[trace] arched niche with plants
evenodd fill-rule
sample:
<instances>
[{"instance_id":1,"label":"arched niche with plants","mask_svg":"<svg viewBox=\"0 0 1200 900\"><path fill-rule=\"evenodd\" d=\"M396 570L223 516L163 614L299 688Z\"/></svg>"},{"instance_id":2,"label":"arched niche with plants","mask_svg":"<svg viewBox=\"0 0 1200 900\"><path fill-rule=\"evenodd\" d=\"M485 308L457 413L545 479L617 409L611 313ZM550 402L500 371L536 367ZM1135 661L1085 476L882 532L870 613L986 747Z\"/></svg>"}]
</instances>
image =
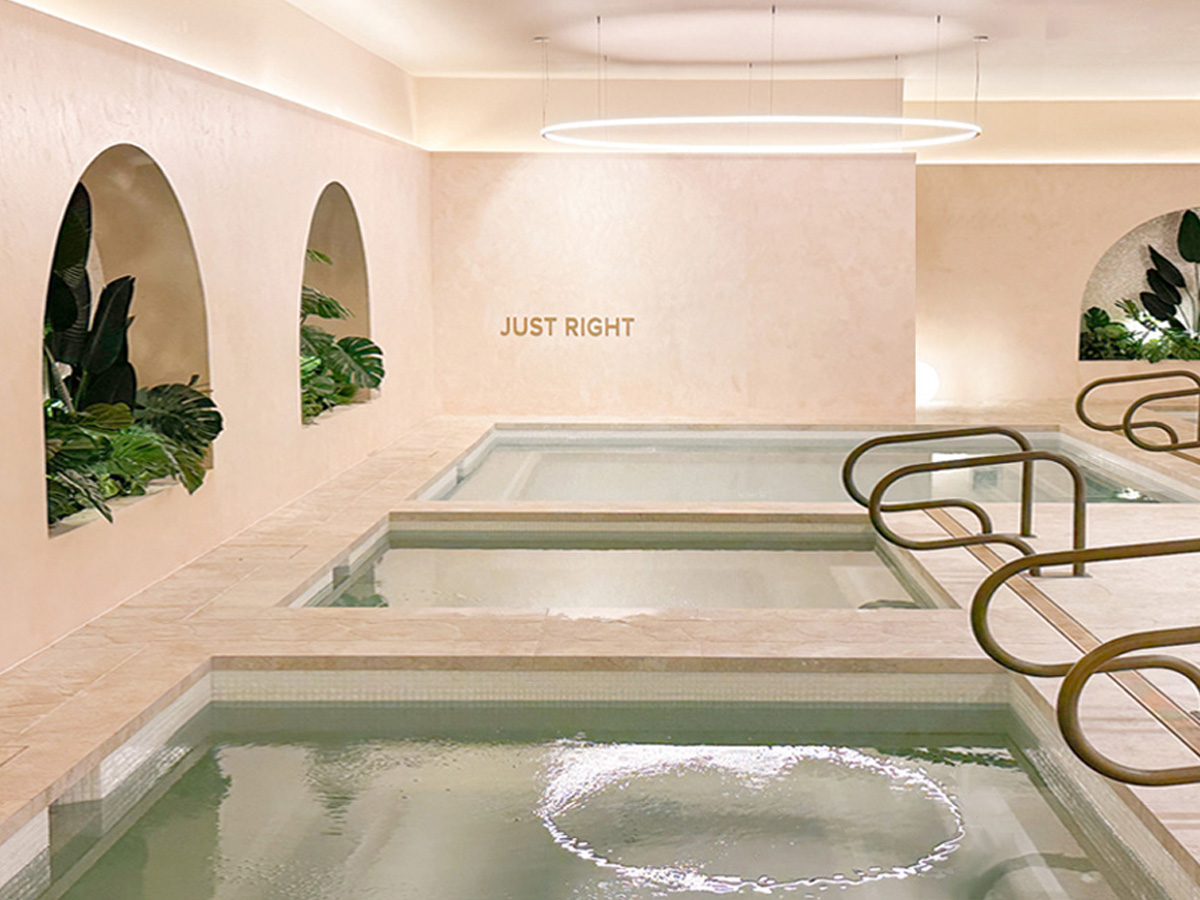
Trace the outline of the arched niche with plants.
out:
<instances>
[{"instance_id":1,"label":"arched niche with plants","mask_svg":"<svg viewBox=\"0 0 1200 900\"><path fill-rule=\"evenodd\" d=\"M357 214L346 190L336 182L326 186L315 207L306 248L300 315L300 385L302 421L309 422L330 409L368 399L370 390L379 387L385 375L382 349L370 339L369 293L365 255Z\"/></svg>"},{"instance_id":2,"label":"arched niche with plants","mask_svg":"<svg viewBox=\"0 0 1200 900\"><path fill-rule=\"evenodd\" d=\"M93 509L112 521L111 501L116 497L143 495L154 480L175 479L193 493L204 480L213 442L223 427L222 417L205 391L208 374L207 331L202 287L190 235L176 196L158 166L139 148L123 144L105 151L89 166L70 196L57 238L46 296L43 338L44 417L48 519L52 525L84 509Z\"/></svg>"},{"instance_id":3,"label":"arched niche with plants","mask_svg":"<svg viewBox=\"0 0 1200 900\"><path fill-rule=\"evenodd\" d=\"M1167 359L1200 360L1200 214L1188 208L1163 215L1137 226L1109 248L1095 267L1085 288L1079 348L1081 359L1142 359L1154 362Z\"/></svg>"}]
</instances>

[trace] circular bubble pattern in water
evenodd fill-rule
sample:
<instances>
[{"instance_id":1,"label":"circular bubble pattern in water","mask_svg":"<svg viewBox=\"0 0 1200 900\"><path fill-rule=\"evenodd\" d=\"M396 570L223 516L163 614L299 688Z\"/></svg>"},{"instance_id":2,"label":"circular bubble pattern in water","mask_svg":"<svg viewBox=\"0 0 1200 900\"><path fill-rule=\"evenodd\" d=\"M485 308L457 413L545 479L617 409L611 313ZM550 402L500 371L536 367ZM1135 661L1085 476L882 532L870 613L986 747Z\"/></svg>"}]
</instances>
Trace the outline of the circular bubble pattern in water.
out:
<instances>
[{"instance_id":1,"label":"circular bubble pattern in water","mask_svg":"<svg viewBox=\"0 0 1200 900\"><path fill-rule=\"evenodd\" d=\"M536 813L557 846L636 885L661 891L725 894L740 892L768 893L850 887L929 873L958 849L964 837L963 815L948 791L921 768L851 748L825 745L767 746L690 746L647 744L599 744L562 740L550 751L544 770L545 784ZM805 873L711 872L712 860L698 859L697 848L677 845L672 835L662 842L642 842L653 850L669 845L680 858L653 862L620 858L626 854L597 846L611 844L571 833L573 822L608 795L627 805L639 802L636 789L651 783L667 786L700 784L702 779L724 779L725 789L708 788L708 804L737 805L739 794L761 792L784 784L803 770L808 778L816 771L841 780L836 795L850 782L871 781L868 787L917 801L922 809L934 813L944 835L925 851L874 865L865 862L837 871ZM658 818L685 827L688 811L659 798ZM863 811L876 827L888 813L874 805ZM898 821L890 828L906 838L921 831ZM711 805L698 810L691 820L720 815ZM695 799L700 792L675 789L676 795ZM605 819L621 815L615 805L602 813Z\"/></svg>"}]
</instances>

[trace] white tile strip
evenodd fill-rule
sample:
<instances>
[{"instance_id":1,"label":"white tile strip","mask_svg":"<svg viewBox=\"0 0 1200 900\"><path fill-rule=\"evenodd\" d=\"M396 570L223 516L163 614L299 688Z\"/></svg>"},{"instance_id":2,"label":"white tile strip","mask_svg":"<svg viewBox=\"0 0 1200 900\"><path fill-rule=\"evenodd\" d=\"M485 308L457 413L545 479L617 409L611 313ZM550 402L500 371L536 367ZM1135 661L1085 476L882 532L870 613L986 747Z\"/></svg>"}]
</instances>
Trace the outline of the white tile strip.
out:
<instances>
[{"instance_id":1,"label":"white tile strip","mask_svg":"<svg viewBox=\"0 0 1200 900\"><path fill-rule=\"evenodd\" d=\"M126 742L103 759L98 767L82 779L58 799L59 803L85 802L103 800L123 785L127 779L157 756L173 757L177 755L168 746L171 736L207 706L212 698L211 676L206 675L163 710ZM163 761L168 769L171 763Z\"/></svg>"},{"instance_id":2,"label":"white tile strip","mask_svg":"<svg viewBox=\"0 0 1200 900\"><path fill-rule=\"evenodd\" d=\"M263 702L546 701L747 701L881 703L1008 703L1008 679L1004 676L947 677L943 675L846 673L744 673L546 671L339 670L315 671L251 671L219 670L213 673L213 700L220 702Z\"/></svg>"},{"instance_id":3,"label":"white tile strip","mask_svg":"<svg viewBox=\"0 0 1200 900\"><path fill-rule=\"evenodd\" d=\"M1011 704L1015 714L1034 736L1037 745L1025 749L1027 756L1052 793L1064 806L1078 828L1100 848L1112 843L1111 834L1117 836L1135 864L1157 881L1172 898L1196 897L1198 885L1114 790L1111 782L1084 765L1065 743L1056 725L1027 693L1014 682Z\"/></svg>"},{"instance_id":4,"label":"white tile strip","mask_svg":"<svg viewBox=\"0 0 1200 900\"><path fill-rule=\"evenodd\" d=\"M39 893L49 885L50 877L49 852L49 810L44 810L18 830L0 846L0 900L23 900Z\"/></svg>"}]
</instances>

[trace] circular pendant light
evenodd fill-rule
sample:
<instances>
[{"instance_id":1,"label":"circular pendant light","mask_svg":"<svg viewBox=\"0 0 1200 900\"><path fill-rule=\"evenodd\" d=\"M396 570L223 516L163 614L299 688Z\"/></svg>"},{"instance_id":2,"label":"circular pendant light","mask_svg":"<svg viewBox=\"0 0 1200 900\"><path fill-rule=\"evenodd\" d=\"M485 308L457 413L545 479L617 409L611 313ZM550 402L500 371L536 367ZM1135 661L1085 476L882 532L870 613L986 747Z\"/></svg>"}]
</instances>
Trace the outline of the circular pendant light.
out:
<instances>
[{"instance_id":1,"label":"circular pendant light","mask_svg":"<svg viewBox=\"0 0 1200 900\"><path fill-rule=\"evenodd\" d=\"M890 116L830 115L780 115L675 116L599 119L561 123L543 127L540 132L543 138L565 144L611 151L717 154L848 154L899 153L971 140L983 131L977 124L945 119ZM895 133L900 129L916 129L922 133L906 137ZM811 139L798 139L806 128L819 133ZM873 129L890 132L872 137L863 133Z\"/></svg>"},{"instance_id":2,"label":"circular pendant light","mask_svg":"<svg viewBox=\"0 0 1200 900\"><path fill-rule=\"evenodd\" d=\"M602 49L601 16L596 16L597 118L550 124L546 123L549 85L548 37L535 37L542 50L542 138L564 144L604 151L683 154L810 155L903 153L969 141L981 135L982 127L974 123L937 117L938 70L940 66L941 15L937 16L934 88L934 118L921 118L898 115L809 115L775 114L774 105L775 28L776 6L771 7L769 114L661 116L610 118L607 114L607 58ZM979 49L987 36L975 36L975 116L978 120L980 68Z\"/></svg>"}]
</instances>

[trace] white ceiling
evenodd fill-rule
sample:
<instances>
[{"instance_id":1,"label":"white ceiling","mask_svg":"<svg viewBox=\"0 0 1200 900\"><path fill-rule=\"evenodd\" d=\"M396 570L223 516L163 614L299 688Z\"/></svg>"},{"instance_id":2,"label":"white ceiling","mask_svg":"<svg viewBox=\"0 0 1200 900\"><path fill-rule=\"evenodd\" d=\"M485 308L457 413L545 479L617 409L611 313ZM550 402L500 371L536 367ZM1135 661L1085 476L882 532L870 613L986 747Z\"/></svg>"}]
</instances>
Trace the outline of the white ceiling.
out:
<instances>
[{"instance_id":1,"label":"white ceiling","mask_svg":"<svg viewBox=\"0 0 1200 900\"><path fill-rule=\"evenodd\" d=\"M776 78L904 78L908 98L944 98L969 98L974 92L975 34L990 38L980 46L982 99L1194 99L1200 97L1200 0L778 0L774 21ZM597 16L601 16L601 45L608 60L607 77L748 78L747 62L755 63L754 79L769 77L772 39L771 0L303 0L288 1L362 46L417 76L538 77L542 51L532 38L548 35L551 77L594 77L597 60ZM939 39L936 16L942 14Z\"/></svg>"}]
</instances>

